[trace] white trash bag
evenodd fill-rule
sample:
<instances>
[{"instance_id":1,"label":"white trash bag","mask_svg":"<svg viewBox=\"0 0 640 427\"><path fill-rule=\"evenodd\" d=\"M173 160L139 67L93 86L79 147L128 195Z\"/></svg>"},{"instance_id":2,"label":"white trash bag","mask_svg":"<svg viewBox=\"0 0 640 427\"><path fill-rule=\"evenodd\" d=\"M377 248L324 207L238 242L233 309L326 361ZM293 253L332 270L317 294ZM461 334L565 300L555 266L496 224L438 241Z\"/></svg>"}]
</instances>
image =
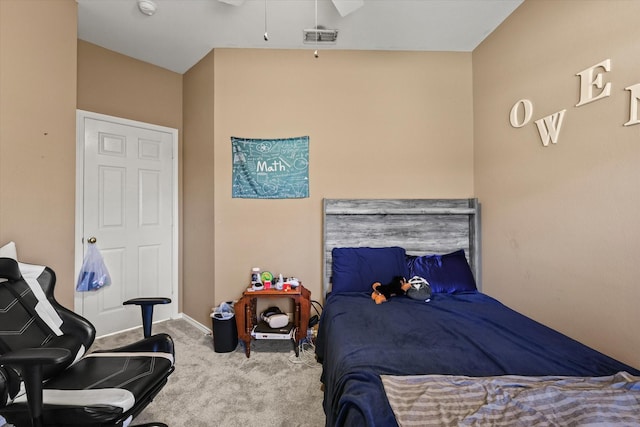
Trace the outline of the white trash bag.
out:
<instances>
[{"instance_id":1,"label":"white trash bag","mask_svg":"<svg viewBox=\"0 0 640 427\"><path fill-rule=\"evenodd\" d=\"M227 302L222 302L219 306L215 307L211 317L216 319L223 320L228 320L234 317L235 312L234 311L233 304L232 300Z\"/></svg>"}]
</instances>

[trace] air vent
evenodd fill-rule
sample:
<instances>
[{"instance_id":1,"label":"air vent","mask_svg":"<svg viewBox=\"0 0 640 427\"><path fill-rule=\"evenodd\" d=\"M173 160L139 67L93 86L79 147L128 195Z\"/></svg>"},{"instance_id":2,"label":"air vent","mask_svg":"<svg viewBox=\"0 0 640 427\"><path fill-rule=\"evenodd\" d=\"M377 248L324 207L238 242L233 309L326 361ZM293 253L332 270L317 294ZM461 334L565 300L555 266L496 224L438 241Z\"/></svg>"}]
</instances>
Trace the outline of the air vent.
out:
<instances>
[{"instance_id":1,"label":"air vent","mask_svg":"<svg viewBox=\"0 0 640 427\"><path fill-rule=\"evenodd\" d=\"M309 44L332 44L336 43L338 34L338 30L332 29L327 29L320 26L314 29L307 29L303 30L303 42Z\"/></svg>"}]
</instances>

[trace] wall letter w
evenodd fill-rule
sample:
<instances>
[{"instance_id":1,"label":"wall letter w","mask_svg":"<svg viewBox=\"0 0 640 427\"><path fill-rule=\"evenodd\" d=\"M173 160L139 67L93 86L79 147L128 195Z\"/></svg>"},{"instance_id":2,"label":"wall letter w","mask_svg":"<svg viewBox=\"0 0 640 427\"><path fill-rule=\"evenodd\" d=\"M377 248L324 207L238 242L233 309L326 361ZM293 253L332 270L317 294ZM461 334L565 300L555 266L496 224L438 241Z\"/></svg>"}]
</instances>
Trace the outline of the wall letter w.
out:
<instances>
[{"instance_id":1,"label":"wall letter w","mask_svg":"<svg viewBox=\"0 0 640 427\"><path fill-rule=\"evenodd\" d=\"M559 134L562 126L564 115L567 109L565 109L538 120L535 121L543 146L548 146L550 139L553 144L558 142Z\"/></svg>"}]
</instances>

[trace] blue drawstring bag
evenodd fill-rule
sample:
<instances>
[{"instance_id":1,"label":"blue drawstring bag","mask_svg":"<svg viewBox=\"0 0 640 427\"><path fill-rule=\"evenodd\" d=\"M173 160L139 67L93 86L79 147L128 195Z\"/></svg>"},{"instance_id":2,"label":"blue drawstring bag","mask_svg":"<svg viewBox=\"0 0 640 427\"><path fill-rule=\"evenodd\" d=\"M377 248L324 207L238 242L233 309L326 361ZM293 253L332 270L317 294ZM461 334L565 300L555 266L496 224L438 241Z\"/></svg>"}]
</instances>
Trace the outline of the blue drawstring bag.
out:
<instances>
[{"instance_id":1,"label":"blue drawstring bag","mask_svg":"<svg viewBox=\"0 0 640 427\"><path fill-rule=\"evenodd\" d=\"M94 291L111 284L111 278L104 262L103 258L95 244L89 244L78 278L76 289L79 292Z\"/></svg>"}]
</instances>

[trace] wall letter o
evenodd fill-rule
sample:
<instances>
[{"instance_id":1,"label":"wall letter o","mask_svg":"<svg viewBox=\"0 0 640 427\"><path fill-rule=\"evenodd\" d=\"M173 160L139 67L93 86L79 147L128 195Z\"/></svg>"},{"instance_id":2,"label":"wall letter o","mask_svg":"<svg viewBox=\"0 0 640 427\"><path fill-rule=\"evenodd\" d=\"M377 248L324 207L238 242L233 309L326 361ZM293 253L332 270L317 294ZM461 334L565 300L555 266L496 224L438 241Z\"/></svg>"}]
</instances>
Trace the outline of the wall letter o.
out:
<instances>
[{"instance_id":1,"label":"wall letter o","mask_svg":"<svg viewBox=\"0 0 640 427\"><path fill-rule=\"evenodd\" d=\"M527 99L521 99L514 104L511 110L510 115L510 122L513 127L518 128L522 127L531 121L533 110L533 106L531 101ZM521 105L524 111L522 121L519 121L519 113L520 107Z\"/></svg>"}]
</instances>

